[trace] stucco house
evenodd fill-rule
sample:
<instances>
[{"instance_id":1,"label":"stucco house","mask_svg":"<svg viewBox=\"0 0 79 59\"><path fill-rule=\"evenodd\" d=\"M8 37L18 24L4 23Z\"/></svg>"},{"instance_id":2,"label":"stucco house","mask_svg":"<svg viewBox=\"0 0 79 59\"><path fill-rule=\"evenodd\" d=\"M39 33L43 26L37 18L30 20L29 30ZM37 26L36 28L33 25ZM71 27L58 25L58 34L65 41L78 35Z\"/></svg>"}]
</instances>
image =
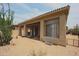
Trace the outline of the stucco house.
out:
<instances>
[{"instance_id":1,"label":"stucco house","mask_svg":"<svg viewBox=\"0 0 79 59\"><path fill-rule=\"evenodd\" d=\"M57 9L46 13L39 16L33 18L25 21L21 23L20 23L15 27L18 31L18 36L21 36L36 39L34 40L39 40L45 42L49 44L49 43L53 44L64 45L65 47L66 43L66 25L67 19L69 12L70 7L68 4L67 6L60 8Z\"/></svg>"}]
</instances>

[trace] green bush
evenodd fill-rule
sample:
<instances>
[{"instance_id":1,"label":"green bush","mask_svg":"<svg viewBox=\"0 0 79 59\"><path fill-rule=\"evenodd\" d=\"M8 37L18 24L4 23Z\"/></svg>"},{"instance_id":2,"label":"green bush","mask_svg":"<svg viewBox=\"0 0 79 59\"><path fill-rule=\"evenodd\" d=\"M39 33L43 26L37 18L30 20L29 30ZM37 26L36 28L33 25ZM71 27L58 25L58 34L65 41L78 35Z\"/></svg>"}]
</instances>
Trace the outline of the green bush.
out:
<instances>
[{"instance_id":1,"label":"green bush","mask_svg":"<svg viewBox=\"0 0 79 59\"><path fill-rule=\"evenodd\" d=\"M13 16L14 12L10 10L10 6L11 5L7 4L8 6L8 10L5 10L4 8L4 4L2 4L0 5L2 8L0 10L0 30L2 33L3 34L1 38L0 39L0 45L5 45L3 44L7 45L5 44L10 44L11 38L12 40L11 34L12 36L12 30L13 20Z\"/></svg>"}]
</instances>

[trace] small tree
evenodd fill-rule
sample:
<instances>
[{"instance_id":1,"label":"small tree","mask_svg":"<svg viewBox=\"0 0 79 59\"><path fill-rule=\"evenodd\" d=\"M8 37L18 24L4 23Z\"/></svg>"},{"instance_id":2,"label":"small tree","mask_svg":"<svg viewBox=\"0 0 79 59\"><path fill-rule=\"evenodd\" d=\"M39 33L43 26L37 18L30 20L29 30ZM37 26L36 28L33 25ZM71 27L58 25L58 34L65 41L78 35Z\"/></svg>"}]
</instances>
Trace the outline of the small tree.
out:
<instances>
[{"instance_id":1,"label":"small tree","mask_svg":"<svg viewBox=\"0 0 79 59\"><path fill-rule=\"evenodd\" d=\"M8 6L8 10L5 10L4 8L4 4L1 4L2 9L1 7L0 12L0 30L3 34L3 38L0 39L0 44L3 45L5 43L6 44L10 43L11 38L12 40L11 34L12 36L12 30L13 20L14 16L13 18L14 12L10 10L10 6L11 5L7 4Z\"/></svg>"}]
</instances>

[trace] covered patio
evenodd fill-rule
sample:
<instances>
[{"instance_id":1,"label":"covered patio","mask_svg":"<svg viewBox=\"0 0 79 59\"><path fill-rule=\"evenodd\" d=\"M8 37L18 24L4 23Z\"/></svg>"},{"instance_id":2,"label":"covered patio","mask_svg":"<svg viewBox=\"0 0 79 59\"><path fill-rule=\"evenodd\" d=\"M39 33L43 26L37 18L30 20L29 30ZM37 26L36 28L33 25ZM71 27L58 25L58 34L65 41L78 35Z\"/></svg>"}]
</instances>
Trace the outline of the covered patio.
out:
<instances>
[{"instance_id":1,"label":"covered patio","mask_svg":"<svg viewBox=\"0 0 79 59\"><path fill-rule=\"evenodd\" d=\"M18 24L18 26L19 36L33 38L37 40L40 40L45 42L49 44L53 44L64 45L65 47L66 43L66 26L67 18L69 11L69 6L65 6L65 7L60 8L50 12L44 14L31 19Z\"/></svg>"}]
</instances>

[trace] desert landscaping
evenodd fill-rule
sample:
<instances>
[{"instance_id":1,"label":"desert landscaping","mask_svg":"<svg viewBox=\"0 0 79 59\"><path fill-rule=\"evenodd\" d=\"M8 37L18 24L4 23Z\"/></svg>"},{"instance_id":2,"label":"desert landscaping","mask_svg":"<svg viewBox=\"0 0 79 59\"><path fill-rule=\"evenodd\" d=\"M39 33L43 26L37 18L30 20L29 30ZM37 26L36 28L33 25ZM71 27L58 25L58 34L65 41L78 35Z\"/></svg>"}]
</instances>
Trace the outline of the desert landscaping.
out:
<instances>
[{"instance_id":1,"label":"desert landscaping","mask_svg":"<svg viewBox=\"0 0 79 59\"><path fill-rule=\"evenodd\" d=\"M12 34L13 38L11 41L11 44L10 45L2 46L0 48L0 55L3 56L7 55L8 57L8 55L13 56L14 55L15 56L19 56L17 55L21 56L19 55L24 56L50 56L54 55L57 56L55 55L63 56L64 55L69 56L70 55L75 56L79 55L79 47L75 47L75 46L68 45L65 47L57 45L48 45L43 42L36 40L24 37L20 37L19 35L17 39L17 32L18 31L13 31L13 36ZM69 37L69 39L71 38L74 39L72 38L77 39L79 38L76 36L67 35L67 40Z\"/></svg>"}]
</instances>

